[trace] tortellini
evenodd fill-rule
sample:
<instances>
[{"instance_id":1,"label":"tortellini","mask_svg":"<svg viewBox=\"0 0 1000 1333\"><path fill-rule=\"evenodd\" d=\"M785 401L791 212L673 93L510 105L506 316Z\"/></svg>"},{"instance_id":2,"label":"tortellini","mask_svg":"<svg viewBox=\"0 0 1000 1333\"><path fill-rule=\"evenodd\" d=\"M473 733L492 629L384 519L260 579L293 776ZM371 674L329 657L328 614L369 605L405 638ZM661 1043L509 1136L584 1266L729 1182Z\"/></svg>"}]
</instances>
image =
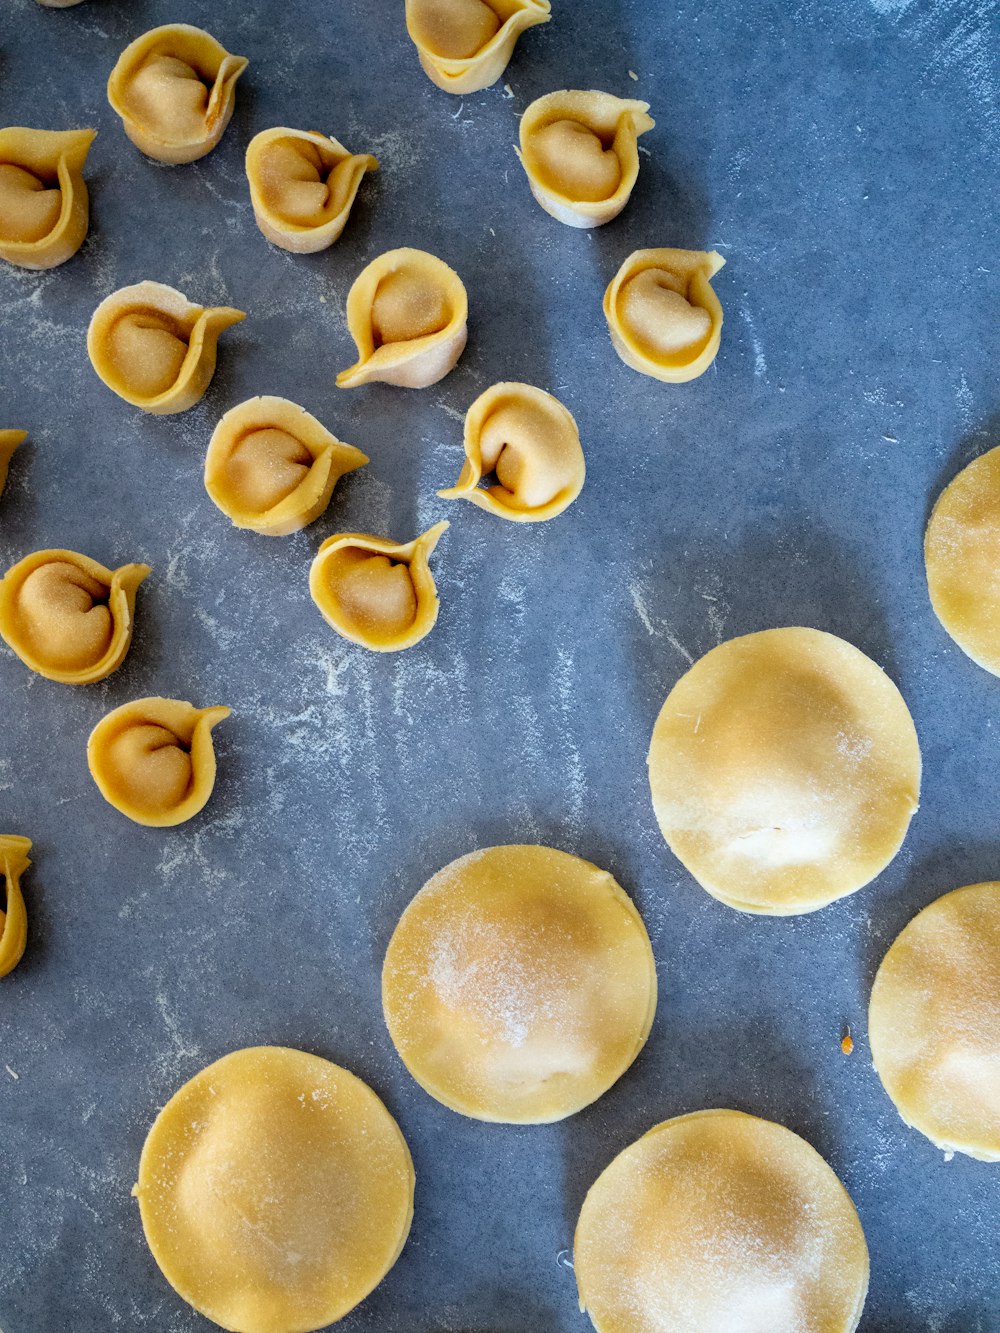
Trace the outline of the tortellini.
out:
<instances>
[{"instance_id":1,"label":"tortellini","mask_svg":"<svg viewBox=\"0 0 1000 1333\"><path fill-rule=\"evenodd\" d=\"M629 367L663 382L686 383L704 373L715 359L720 343L724 312L709 280L726 264L719 253L663 248L636 251L627 258L605 292L603 307L613 346L620 357Z\"/></svg>"},{"instance_id":2,"label":"tortellini","mask_svg":"<svg viewBox=\"0 0 1000 1333\"><path fill-rule=\"evenodd\" d=\"M520 158L534 196L545 211L570 227L589 228L609 222L625 208L639 174L637 138L655 126L645 102L622 98L600 91L556 91L530 103L520 122Z\"/></svg>"},{"instance_id":3,"label":"tortellini","mask_svg":"<svg viewBox=\"0 0 1000 1333\"><path fill-rule=\"evenodd\" d=\"M157 282L145 281L114 292L98 305L88 329L87 342L89 356L96 373L111 390L126 401L150 413L160 415L183 412L200 400L213 377L217 358L217 342L222 331L245 318L244 312L228 307L203 307L189 301L180 291Z\"/></svg>"},{"instance_id":4,"label":"tortellini","mask_svg":"<svg viewBox=\"0 0 1000 1333\"><path fill-rule=\"evenodd\" d=\"M337 376L338 387L348 388L376 381L412 388L422 388L438 382L454 368L466 344L468 307L467 291L457 273L436 256L413 248L402 248L385 253L371 262L354 282L347 299L346 314L348 329L358 349L358 362Z\"/></svg>"},{"instance_id":5,"label":"tortellini","mask_svg":"<svg viewBox=\"0 0 1000 1333\"><path fill-rule=\"evenodd\" d=\"M354 155L334 138L318 133L280 127L261 132L252 139L246 154L246 170L256 222L265 237L279 247L297 253L312 253L329 247L340 237L348 219L364 174L379 168L376 157L366 154Z\"/></svg>"},{"instance_id":6,"label":"tortellini","mask_svg":"<svg viewBox=\"0 0 1000 1333\"><path fill-rule=\"evenodd\" d=\"M51 269L67 261L80 249L89 228L89 195L82 171L96 132L92 129L53 131L16 127L0 130L0 257L19 267L35 270Z\"/></svg>"},{"instance_id":7,"label":"tortellini","mask_svg":"<svg viewBox=\"0 0 1000 1333\"><path fill-rule=\"evenodd\" d=\"M136 589L151 571L146 564L129 564L113 571L86 556L62 548L35 552L14 565L0 582L0 635L27 666L46 678L68 684L87 684L106 678L122 664L131 643Z\"/></svg>"},{"instance_id":8,"label":"tortellini","mask_svg":"<svg viewBox=\"0 0 1000 1333\"><path fill-rule=\"evenodd\" d=\"M235 104L235 83L249 63L245 58L231 55L212 35L188 24L169 24L151 30L132 42L120 55L108 81L108 101L122 120L127 137L147 156L168 164L184 164L202 157L217 145L231 119Z\"/></svg>"},{"instance_id":9,"label":"tortellini","mask_svg":"<svg viewBox=\"0 0 1000 1333\"><path fill-rule=\"evenodd\" d=\"M437 492L442 498L463 498L500 517L520 522L542 521L553 518L567 508L580 493L585 479L585 463L576 423L570 412L553 396L531 385L506 381L490 387L472 404L466 416L464 435L466 460L456 486ZM483 488L479 482L492 473L496 482Z\"/></svg>"},{"instance_id":10,"label":"tortellini","mask_svg":"<svg viewBox=\"0 0 1000 1333\"><path fill-rule=\"evenodd\" d=\"M212 793L216 776L216 763L211 733L214 727L231 714L226 706L198 708L184 701L149 696L120 706L105 716L91 732L87 749L88 767L101 793L110 804L136 823L160 828L184 823L202 810Z\"/></svg>"},{"instance_id":11,"label":"tortellini","mask_svg":"<svg viewBox=\"0 0 1000 1333\"><path fill-rule=\"evenodd\" d=\"M417 49L421 65L433 84L452 94L467 94L486 88L498 80L509 63L517 40L527 28L550 21L551 0L406 0L406 23L409 34Z\"/></svg>"},{"instance_id":12,"label":"tortellini","mask_svg":"<svg viewBox=\"0 0 1000 1333\"><path fill-rule=\"evenodd\" d=\"M348 640L379 652L397 651L413 646L429 633L437 619L439 604L435 583L429 568L429 557L449 524L441 521L410 543L400 544L365 534L335 534L322 544L310 568L310 590L313 600L331 627Z\"/></svg>"},{"instance_id":13,"label":"tortellini","mask_svg":"<svg viewBox=\"0 0 1000 1333\"><path fill-rule=\"evenodd\" d=\"M31 863L28 857L32 844L28 838L9 834L0 834L0 875L3 879L5 896L4 906L0 913L0 977L7 975L15 968L22 958L27 943L27 913L20 885L20 877Z\"/></svg>"},{"instance_id":14,"label":"tortellini","mask_svg":"<svg viewBox=\"0 0 1000 1333\"><path fill-rule=\"evenodd\" d=\"M27 431L12 429L0 429L0 496L3 492L7 481L10 462L14 452L17 448L27 437Z\"/></svg>"}]
</instances>

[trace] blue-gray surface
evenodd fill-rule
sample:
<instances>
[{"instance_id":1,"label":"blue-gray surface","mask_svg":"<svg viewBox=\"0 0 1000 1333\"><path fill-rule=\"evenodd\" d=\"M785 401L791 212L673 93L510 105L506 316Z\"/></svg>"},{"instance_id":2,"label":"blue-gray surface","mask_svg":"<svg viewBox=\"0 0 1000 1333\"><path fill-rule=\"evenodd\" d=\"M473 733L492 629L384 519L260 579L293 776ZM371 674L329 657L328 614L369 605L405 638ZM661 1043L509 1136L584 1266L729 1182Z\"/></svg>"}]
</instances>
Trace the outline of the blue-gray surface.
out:
<instances>
[{"instance_id":1,"label":"blue-gray surface","mask_svg":"<svg viewBox=\"0 0 1000 1333\"><path fill-rule=\"evenodd\" d=\"M891 939L916 910L953 886L999 876L997 681L962 656L930 614L920 541L930 502L959 465L998 441L997 115L1000 12L993 0L734 0L556 0L554 22L523 37L503 85L460 101L435 90L419 69L397 1L91 0L64 12L8 0L0 25L0 124L100 128L91 156L92 229L81 254L53 273L0 272L0 426L29 429L0 508L0 560L54 545L154 567L139 595L135 643L123 669L102 685L74 690L34 677L5 649L0 656L0 827L32 837L29 953L0 989L0 1328L6 1333L208 1329L155 1270L129 1192L153 1113L200 1066L240 1045L280 1042L324 1054L368 1078L401 1121L419 1176L413 1233L396 1268L342 1328L394 1333L583 1331L565 1251L585 1189L612 1156L656 1121L697 1108L727 1104L786 1122L830 1160L858 1204L873 1256L865 1333L995 1333L1000 1326L1000 1176L996 1167L943 1156L900 1122L871 1068L864 1019L872 973ZM790 920L749 919L714 902L677 865L654 826L645 777L645 748L660 701L689 662L726 636L778 624L808 624L841 633L884 665L912 707L926 760L923 799L902 854L872 886L818 914ZM502 841L547 841L607 866L636 898L654 941L662 995L650 1042L634 1068L592 1108L552 1128L479 1126L436 1105L408 1078L379 1014L379 962L399 911L430 874L459 853ZM372 456L308 532L274 541L233 530L203 492L201 458L218 415L256 392L288 395ZM502 378L524 378L555 391L578 417L589 463L583 497L556 522L525 529L433 495L458 475L462 413L480 390ZM647 97L656 118L635 195L622 218L590 235L560 226L533 203L513 152L518 114L535 95L569 85ZM457 267L471 293L470 345L456 372L431 391L335 390L334 373L354 360L342 302L364 262L401 243L426 247ZM151 419L112 396L88 366L84 334L91 311L111 289L146 277L250 312L223 340L218 374L201 405L180 417ZM198 164L167 170L129 145L103 94L106 76L125 43L158 22L200 22L250 62L223 145ZM221 775L207 812L179 830L142 830L105 805L85 770L85 736L109 707L154 692L235 709L216 733ZM404 540L441 515L453 522L434 559L443 610L433 635L404 655L367 655L329 632L307 596L307 565L319 541L335 529L377 530ZM691 386L662 386L627 369L611 351L599 303L606 281L634 247L717 247L729 263L714 282L728 317L717 365ZM328 253L298 259L268 246L253 223L241 160L251 134L275 124L321 129L381 158L341 241ZM838 1050L845 1022L858 1040L850 1059Z\"/></svg>"}]
</instances>

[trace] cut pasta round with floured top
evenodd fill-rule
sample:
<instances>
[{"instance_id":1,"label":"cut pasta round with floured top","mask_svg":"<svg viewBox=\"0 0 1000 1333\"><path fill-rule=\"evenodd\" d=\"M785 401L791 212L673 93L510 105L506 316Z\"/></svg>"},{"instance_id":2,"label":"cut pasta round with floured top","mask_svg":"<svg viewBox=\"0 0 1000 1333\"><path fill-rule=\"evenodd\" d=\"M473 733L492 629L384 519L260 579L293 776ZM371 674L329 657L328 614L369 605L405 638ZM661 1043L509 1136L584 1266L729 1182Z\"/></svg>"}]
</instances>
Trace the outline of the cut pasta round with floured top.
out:
<instances>
[{"instance_id":1,"label":"cut pasta round with floured top","mask_svg":"<svg viewBox=\"0 0 1000 1333\"><path fill-rule=\"evenodd\" d=\"M406 22L408 32L417 49L422 68L435 85L449 93L466 94L484 89L497 81L508 65L519 37L529 28L550 21L551 0L406 0Z\"/></svg>"},{"instance_id":2,"label":"cut pasta round with floured top","mask_svg":"<svg viewBox=\"0 0 1000 1333\"><path fill-rule=\"evenodd\" d=\"M695 663L670 692L655 725L648 758L653 807L664 838L676 856L709 893L740 911L784 915L815 910L862 887L879 874L898 852L919 801L921 756L913 721L899 691L879 667L855 647L833 635L809 628L781 628L750 634L721 644Z\"/></svg>"},{"instance_id":3,"label":"cut pasta round with floured top","mask_svg":"<svg viewBox=\"0 0 1000 1333\"><path fill-rule=\"evenodd\" d=\"M10 463L12 457L15 451L27 438L27 431L12 429L0 429L0 495L2 495L7 481Z\"/></svg>"},{"instance_id":4,"label":"cut pasta round with floured top","mask_svg":"<svg viewBox=\"0 0 1000 1333\"><path fill-rule=\"evenodd\" d=\"M0 258L25 269L46 270L64 263L78 252L87 234L89 223L89 194L82 170L97 131L89 129L54 131L15 127L0 130Z\"/></svg>"},{"instance_id":5,"label":"cut pasta round with floured top","mask_svg":"<svg viewBox=\"0 0 1000 1333\"><path fill-rule=\"evenodd\" d=\"M28 917L19 879L31 864L28 854L32 846L31 839L16 835L0 834L0 878L3 882L4 903L0 911L0 977L7 975L17 966L23 956L27 942Z\"/></svg>"},{"instance_id":6,"label":"cut pasta round with floured top","mask_svg":"<svg viewBox=\"0 0 1000 1333\"><path fill-rule=\"evenodd\" d=\"M706 1110L664 1121L619 1154L601 1174L586 1196L575 1231L573 1259L582 1309L599 1333L814 1333L854 1333L860 1321L869 1282L869 1258L864 1233L853 1202L833 1170L807 1142L783 1126L732 1110Z\"/></svg>"},{"instance_id":7,"label":"cut pasta round with floured top","mask_svg":"<svg viewBox=\"0 0 1000 1333\"><path fill-rule=\"evenodd\" d=\"M646 929L632 902L610 874L584 860L549 847L512 845L488 848L459 858L432 877L407 907L391 939L383 969L383 1009L393 1043L413 1077L432 1096L456 1112L477 1119L510 1123L545 1123L565 1118L596 1100L624 1074L645 1044L654 1016L657 993L655 965Z\"/></svg>"},{"instance_id":8,"label":"cut pasta round with floured top","mask_svg":"<svg viewBox=\"0 0 1000 1333\"><path fill-rule=\"evenodd\" d=\"M636 251L628 257L606 290L603 307L613 346L622 360L633 369L664 382L683 383L702 375L714 361L720 344L723 314L721 305L711 285L711 278L726 262L718 253L663 248Z\"/></svg>"}]
</instances>

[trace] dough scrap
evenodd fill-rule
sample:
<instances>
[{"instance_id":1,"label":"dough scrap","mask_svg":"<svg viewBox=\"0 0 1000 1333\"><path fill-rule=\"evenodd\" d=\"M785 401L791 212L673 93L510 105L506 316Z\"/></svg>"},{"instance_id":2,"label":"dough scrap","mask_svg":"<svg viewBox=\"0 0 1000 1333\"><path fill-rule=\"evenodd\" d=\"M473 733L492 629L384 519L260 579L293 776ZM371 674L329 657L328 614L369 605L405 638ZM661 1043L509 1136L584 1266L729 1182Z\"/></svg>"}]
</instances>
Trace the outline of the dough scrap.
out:
<instances>
[{"instance_id":1,"label":"dough scrap","mask_svg":"<svg viewBox=\"0 0 1000 1333\"><path fill-rule=\"evenodd\" d=\"M16 835L0 834L0 875L4 882L4 909L0 911L0 977L7 975L16 967L23 955L27 940L27 914L19 878L31 864L28 854L33 846L30 839Z\"/></svg>"},{"instance_id":2,"label":"dough scrap","mask_svg":"<svg viewBox=\"0 0 1000 1333\"><path fill-rule=\"evenodd\" d=\"M97 131L89 129L58 131L13 127L0 130L0 257L16 266L32 270L46 270L62 264L78 252L87 234L89 223L89 195L82 171Z\"/></svg>"},{"instance_id":3,"label":"dough scrap","mask_svg":"<svg viewBox=\"0 0 1000 1333\"><path fill-rule=\"evenodd\" d=\"M874 981L869 1014L869 1031L873 1061L881 1081L904 1121L947 1152L960 1152L983 1161L1000 1162L1000 883L988 882L956 889L927 906L906 926L887 952Z\"/></svg>"},{"instance_id":4,"label":"dough scrap","mask_svg":"<svg viewBox=\"0 0 1000 1333\"><path fill-rule=\"evenodd\" d=\"M660 248L635 251L624 262L605 292L603 307L613 345L620 358L633 369L664 382L681 383L699 377L713 363L720 344L723 314L721 305L711 285L711 278L726 262L719 253Z\"/></svg>"},{"instance_id":5,"label":"dough scrap","mask_svg":"<svg viewBox=\"0 0 1000 1333\"><path fill-rule=\"evenodd\" d=\"M15 450L27 437L27 431L13 429L0 429L0 495L2 495L7 481L10 462Z\"/></svg>"},{"instance_id":6,"label":"dough scrap","mask_svg":"<svg viewBox=\"0 0 1000 1333\"><path fill-rule=\"evenodd\" d=\"M360 1079L329 1061L301 1051L277 1047L258 1047L235 1051L203 1069L173 1095L157 1116L142 1148L135 1194L148 1246L164 1277L188 1304L221 1327L239 1333L310 1333L342 1318L373 1290L399 1257L412 1223L415 1178L410 1154L400 1129L378 1096Z\"/></svg>"},{"instance_id":7,"label":"dough scrap","mask_svg":"<svg viewBox=\"0 0 1000 1333\"><path fill-rule=\"evenodd\" d=\"M648 760L653 804L659 826L672 851L709 894L744 912L785 915L816 910L862 887L883 870L899 850L918 803L922 759L914 726L902 696L879 667L856 648L831 634L807 628L777 628L723 642L698 661L671 690L655 725Z\"/></svg>"},{"instance_id":8,"label":"dough scrap","mask_svg":"<svg viewBox=\"0 0 1000 1333\"><path fill-rule=\"evenodd\" d=\"M458 1113L481 1120L511 1123L546 1123L565 1118L598 1099L625 1073L645 1044L655 1012L657 993L655 964L646 929L634 905L610 874L579 858L546 846L492 846L459 858L432 877L406 908L390 941L383 969L383 1008L390 1035L407 1069L429 1094Z\"/></svg>"},{"instance_id":9,"label":"dough scrap","mask_svg":"<svg viewBox=\"0 0 1000 1333\"><path fill-rule=\"evenodd\" d=\"M807 1142L783 1126L732 1110L706 1110L665 1121L616 1156L585 1196L574 1239L574 1265L582 1309L600 1333L813 1333L853 1333L860 1321L869 1281L869 1255L860 1220L847 1191L827 1163Z\"/></svg>"},{"instance_id":10,"label":"dough scrap","mask_svg":"<svg viewBox=\"0 0 1000 1333\"><path fill-rule=\"evenodd\" d=\"M491 86L501 77L511 58L518 38L529 28L550 21L551 0L406 0L406 22L409 35L416 47L422 68L435 85L449 93L468 94Z\"/></svg>"}]
</instances>

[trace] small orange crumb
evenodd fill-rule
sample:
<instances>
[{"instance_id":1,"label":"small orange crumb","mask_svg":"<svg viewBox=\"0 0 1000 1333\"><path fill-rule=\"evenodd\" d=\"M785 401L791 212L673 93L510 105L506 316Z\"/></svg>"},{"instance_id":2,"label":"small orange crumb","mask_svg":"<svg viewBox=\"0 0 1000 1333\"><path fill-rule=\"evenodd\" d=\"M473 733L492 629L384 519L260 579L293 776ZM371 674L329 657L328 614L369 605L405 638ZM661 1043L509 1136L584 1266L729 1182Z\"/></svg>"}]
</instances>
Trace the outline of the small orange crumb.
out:
<instances>
[{"instance_id":1,"label":"small orange crumb","mask_svg":"<svg viewBox=\"0 0 1000 1333\"><path fill-rule=\"evenodd\" d=\"M848 1055L852 1054L854 1047L854 1043L849 1028L845 1028L844 1034L841 1040L840 1044L843 1054Z\"/></svg>"}]
</instances>

